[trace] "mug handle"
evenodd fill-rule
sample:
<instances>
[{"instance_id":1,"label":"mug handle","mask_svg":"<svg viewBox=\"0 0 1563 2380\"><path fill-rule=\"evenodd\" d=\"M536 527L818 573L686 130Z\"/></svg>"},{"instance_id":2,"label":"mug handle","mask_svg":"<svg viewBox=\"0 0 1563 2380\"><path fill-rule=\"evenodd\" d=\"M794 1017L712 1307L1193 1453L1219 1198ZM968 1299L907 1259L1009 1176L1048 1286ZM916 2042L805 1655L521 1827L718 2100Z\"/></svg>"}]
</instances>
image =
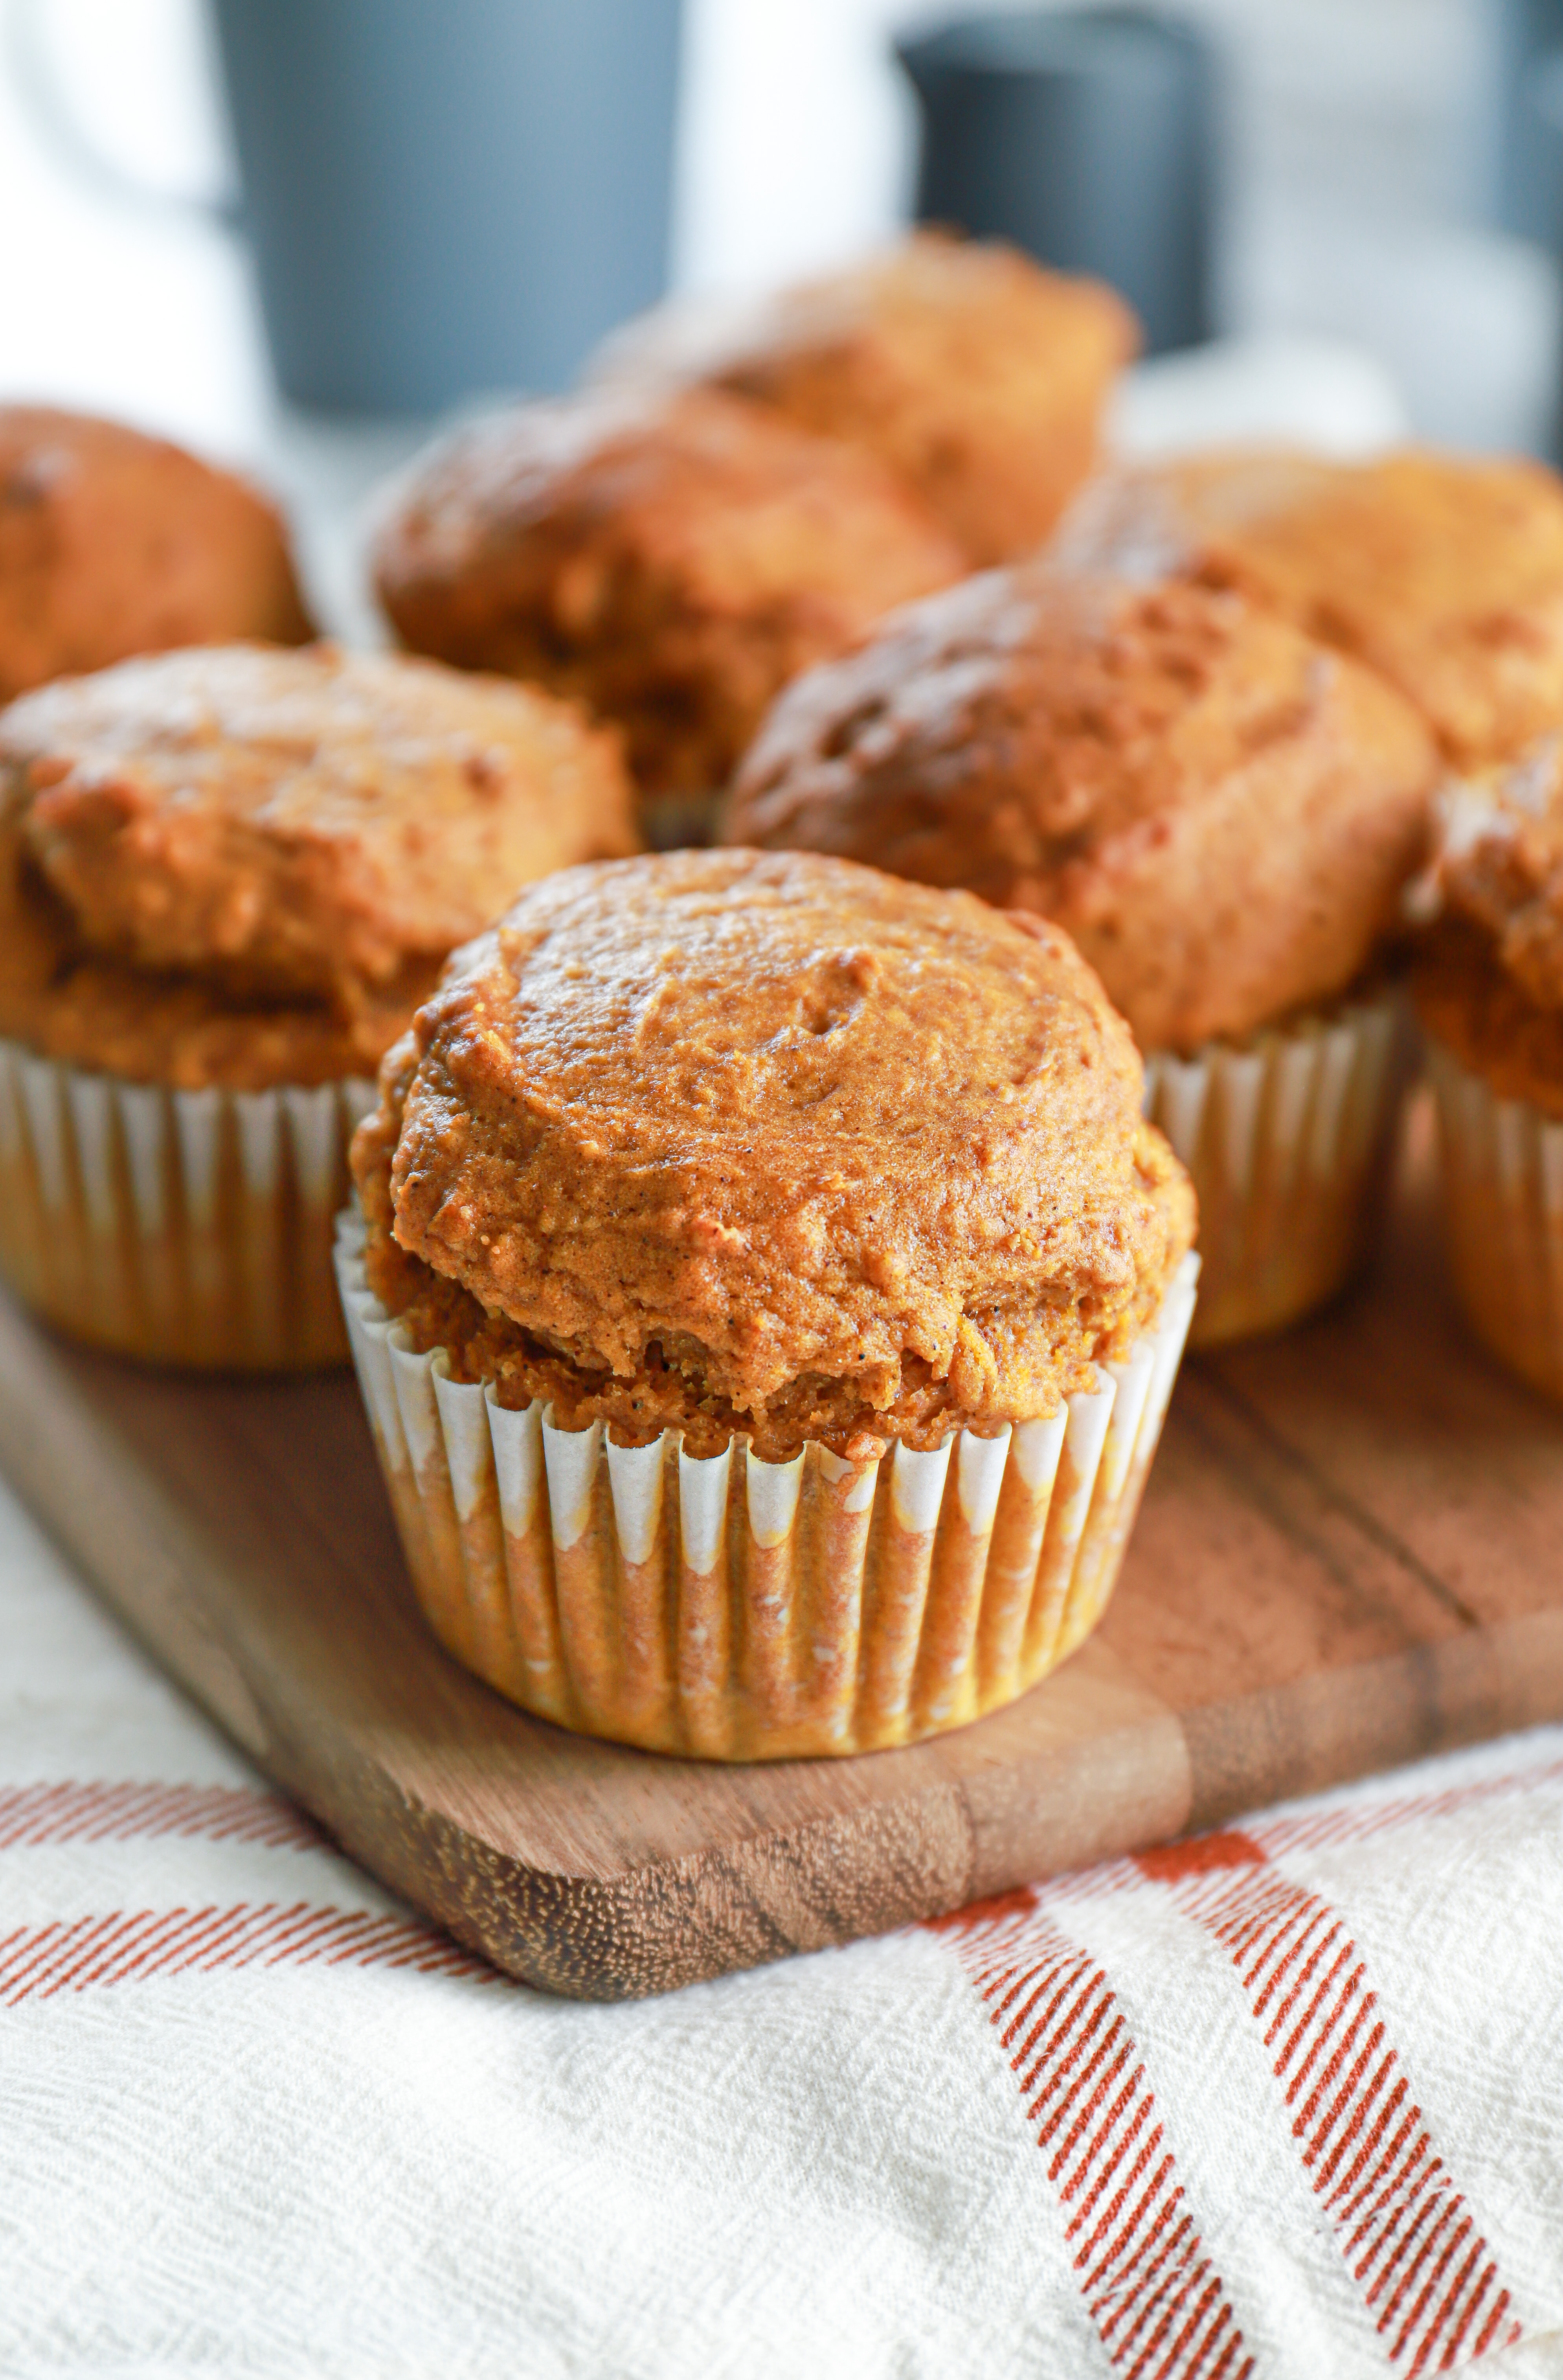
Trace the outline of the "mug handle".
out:
<instances>
[{"instance_id":1,"label":"mug handle","mask_svg":"<svg viewBox=\"0 0 1563 2380\"><path fill-rule=\"evenodd\" d=\"M82 128L60 78L44 30L48 0L0 0L4 24L4 53L12 86L32 126L61 164L101 200L117 205L131 204L143 212L237 227L240 211L236 198L163 190L138 178L103 152Z\"/></svg>"}]
</instances>

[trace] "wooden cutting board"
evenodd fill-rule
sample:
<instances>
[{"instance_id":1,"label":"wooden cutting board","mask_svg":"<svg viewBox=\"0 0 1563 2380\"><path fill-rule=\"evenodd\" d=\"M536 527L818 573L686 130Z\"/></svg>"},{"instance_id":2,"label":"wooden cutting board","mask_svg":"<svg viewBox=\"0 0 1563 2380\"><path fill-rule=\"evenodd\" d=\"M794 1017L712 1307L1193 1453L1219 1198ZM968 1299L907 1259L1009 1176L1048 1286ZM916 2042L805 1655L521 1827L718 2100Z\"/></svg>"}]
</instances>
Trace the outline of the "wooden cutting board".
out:
<instances>
[{"instance_id":1,"label":"wooden cutting board","mask_svg":"<svg viewBox=\"0 0 1563 2380\"><path fill-rule=\"evenodd\" d=\"M161 1659L262 1767L368 1867L506 1969L552 1991L605 1998L640 1995L875 1931L1422 1754L1563 1715L1563 1416L1504 1377L1467 1341L1445 1300L1430 1212L1412 1165L1376 1274L1333 1314L1287 1339L1186 1364L1123 1577L1103 1631L1058 1673L1009 1710L920 1747L847 1759L726 1769L601 1745L527 1718L459 1669L429 1636L413 1604L352 1379L260 1384L182 1380L76 1352L0 1304L0 1462L36 1512Z\"/></svg>"}]
</instances>

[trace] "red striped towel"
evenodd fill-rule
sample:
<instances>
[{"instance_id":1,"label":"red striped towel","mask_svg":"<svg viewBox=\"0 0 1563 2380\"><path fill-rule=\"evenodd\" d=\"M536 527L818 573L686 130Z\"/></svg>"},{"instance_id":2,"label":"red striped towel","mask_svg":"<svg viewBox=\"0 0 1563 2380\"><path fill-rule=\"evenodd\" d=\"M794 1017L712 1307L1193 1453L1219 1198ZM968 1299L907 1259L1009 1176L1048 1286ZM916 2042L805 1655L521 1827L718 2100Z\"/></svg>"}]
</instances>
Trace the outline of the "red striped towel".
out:
<instances>
[{"instance_id":1,"label":"red striped towel","mask_svg":"<svg viewBox=\"0 0 1563 2380\"><path fill-rule=\"evenodd\" d=\"M1518 1739L977 1908L940 1924L632 2007L577 2007L510 1985L371 1884L255 1777L121 1637L7 1500L0 1499L0 2363L3 2373L533 2375L1133 2375L1136 2380L1435 2373L1480 2358L1504 2380L1563 2368L1563 1730Z\"/></svg>"}]
</instances>

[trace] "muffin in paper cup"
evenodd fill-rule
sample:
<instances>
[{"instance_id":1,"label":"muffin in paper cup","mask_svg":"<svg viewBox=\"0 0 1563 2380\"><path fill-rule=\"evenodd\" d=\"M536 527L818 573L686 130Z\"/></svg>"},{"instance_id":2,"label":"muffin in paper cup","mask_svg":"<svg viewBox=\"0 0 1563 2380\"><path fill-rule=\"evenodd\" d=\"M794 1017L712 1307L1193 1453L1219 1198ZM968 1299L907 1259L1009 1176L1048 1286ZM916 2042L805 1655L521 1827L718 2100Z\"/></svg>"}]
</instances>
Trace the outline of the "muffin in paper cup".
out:
<instances>
[{"instance_id":1,"label":"muffin in paper cup","mask_svg":"<svg viewBox=\"0 0 1563 2380\"><path fill-rule=\"evenodd\" d=\"M382 515L372 563L378 595L400 641L410 650L515 676L578 700L621 728L640 796L642 832L657 848L708 839L717 795L770 696L802 667L854 643L890 606L961 577L966 557L903 480L872 455L716 390L651 384L583 390L507 407L463 425L411 467Z\"/></svg>"},{"instance_id":2,"label":"muffin in paper cup","mask_svg":"<svg viewBox=\"0 0 1563 2380\"><path fill-rule=\"evenodd\" d=\"M615 745L549 698L406 660L239 647L173 651L25 695L0 717L0 1272L33 1308L78 1338L151 1361L254 1371L344 1363L348 1351L333 1270L332 1223L347 1192L347 1142L373 1095L370 1077L454 944L483 925L495 900L531 874L594 850L635 848L628 789Z\"/></svg>"},{"instance_id":3,"label":"muffin in paper cup","mask_svg":"<svg viewBox=\"0 0 1563 2380\"><path fill-rule=\"evenodd\" d=\"M735 1761L851 1753L916 1742L1013 1700L1063 1659L1099 1621L1114 1586L1171 1391L1194 1303L1198 1258L1185 1257L1153 1329L1052 1415L985 1436L960 1430L933 1452L893 1444L882 1456L853 1463L813 1442L789 1463L763 1463L739 1437L715 1457L694 1458L672 1429L641 1447L617 1446L600 1423L567 1433L539 1399L516 1411L497 1402L492 1385L458 1382L442 1350L420 1354L365 1284L361 1217L339 1220L336 1263L357 1367L418 1598L436 1635L458 1659L522 1707L574 1730L662 1752Z\"/></svg>"},{"instance_id":4,"label":"muffin in paper cup","mask_svg":"<svg viewBox=\"0 0 1563 2380\"><path fill-rule=\"evenodd\" d=\"M1491 1352L1545 1394L1563 1401L1563 1122L1520 1099L1505 1098L1436 1040L1429 1042L1428 1063L1436 1100L1445 1201L1446 1243L1456 1290L1472 1328Z\"/></svg>"},{"instance_id":5,"label":"muffin in paper cup","mask_svg":"<svg viewBox=\"0 0 1563 2380\"><path fill-rule=\"evenodd\" d=\"M1051 272L1012 247L925 227L842 271L746 299L703 293L664 303L613 330L585 368L588 381L634 386L669 382L726 389L814 431L875 455L918 495L976 567L1036 550L1097 465L1107 404L1117 374L1139 347L1139 327L1121 298L1101 282Z\"/></svg>"},{"instance_id":6,"label":"muffin in paper cup","mask_svg":"<svg viewBox=\"0 0 1563 2380\"><path fill-rule=\"evenodd\" d=\"M783 690L738 773L721 822L723 842L847 854L922 880L965 886L1013 915L1043 917L1072 937L1145 1054L1147 1106L1195 1181L1204 1265L1193 1342L1206 1345L1277 1330L1298 1320L1340 1289L1372 1232L1403 1071L1396 999L1384 976L1403 887L1424 857L1436 749L1415 709L1390 686L1236 591L1129 573L1081 574L1052 552L903 608L846 660L815 669Z\"/></svg>"},{"instance_id":7,"label":"muffin in paper cup","mask_svg":"<svg viewBox=\"0 0 1563 2380\"><path fill-rule=\"evenodd\" d=\"M251 1092L174 1089L82 1072L0 1041L0 1271L28 1305L73 1336L158 1362L237 1369L276 1369L339 1364L348 1353L332 1263L332 1228L347 1183L346 1149L353 1127L375 1099L372 1084L360 1079Z\"/></svg>"},{"instance_id":8,"label":"muffin in paper cup","mask_svg":"<svg viewBox=\"0 0 1563 2380\"><path fill-rule=\"evenodd\" d=\"M1545 1394L1563 1399L1563 739L1550 735L1508 763L1442 788L1436 805L1434 860L1418 895L1426 926L1412 980L1437 1110L1447 1247L1455 1287L1473 1331L1493 1353Z\"/></svg>"},{"instance_id":9,"label":"muffin in paper cup","mask_svg":"<svg viewBox=\"0 0 1563 2380\"><path fill-rule=\"evenodd\" d=\"M1141 1070L1129 1034L1063 935L1038 937L966 894L934 892L833 859L701 851L570 871L526 892L488 937L466 948L381 1072L381 1104L354 1139L360 1212L343 1220L337 1259L356 1361L418 1600L448 1649L525 1708L576 1730L665 1752L735 1761L853 1752L913 1742L1012 1700L1080 1643L1108 1602L1165 1414L1194 1300L1192 1194L1173 1153L1140 1112Z\"/></svg>"},{"instance_id":10,"label":"muffin in paper cup","mask_svg":"<svg viewBox=\"0 0 1563 2380\"><path fill-rule=\"evenodd\" d=\"M1260 1032L1242 1045L1216 1044L1188 1059L1160 1051L1145 1061L1145 1112L1162 1130L1191 1175L1198 1198L1203 1269L1191 1343L1208 1346L1281 1330L1327 1302L1343 1287L1366 1252L1382 1210L1412 1035L1402 994L1389 990Z\"/></svg>"}]
</instances>

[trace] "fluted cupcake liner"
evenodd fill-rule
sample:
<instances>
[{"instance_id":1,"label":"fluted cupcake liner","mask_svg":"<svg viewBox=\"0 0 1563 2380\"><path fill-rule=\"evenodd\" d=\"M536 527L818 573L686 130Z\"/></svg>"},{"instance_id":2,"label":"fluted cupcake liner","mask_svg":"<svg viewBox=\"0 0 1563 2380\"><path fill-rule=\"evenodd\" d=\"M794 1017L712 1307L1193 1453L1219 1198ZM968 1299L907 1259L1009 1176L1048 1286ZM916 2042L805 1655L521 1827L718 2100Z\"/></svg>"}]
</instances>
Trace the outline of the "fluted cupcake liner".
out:
<instances>
[{"instance_id":1,"label":"fluted cupcake liner","mask_svg":"<svg viewBox=\"0 0 1563 2380\"><path fill-rule=\"evenodd\" d=\"M1187 1060L1161 1051L1145 1061L1145 1113L1158 1125L1193 1177L1199 1205L1200 1297L1191 1343L1206 1346L1279 1330L1325 1303L1343 1286L1368 1245L1386 1186L1409 1040L1406 1011L1397 991L1260 1032L1244 1044L1214 1044Z\"/></svg>"},{"instance_id":2,"label":"fluted cupcake liner","mask_svg":"<svg viewBox=\"0 0 1563 2380\"><path fill-rule=\"evenodd\" d=\"M851 1463L813 1443L788 1463L762 1463L740 1438L714 1459L694 1458L672 1429L646 1447L617 1447L600 1425L567 1433L540 1401L516 1411L497 1403L491 1387L456 1382L443 1351L421 1354L366 1287L361 1220L342 1217L336 1258L356 1363L415 1588L434 1632L457 1658L526 1709L575 1730L664 1752L731 1761L842 1754L908 1742L965 1722L1023 1693L1078 1644L1099 1619L1113 1586L1168 1404L1194 1302L1197 1258L1185 1260L1153 1330L1055 1415L985 1438L962 1430L933 1453L897 1445L882 1460Z\"/></svg>"},{"instance_id":3,"label":"fluted cupcake liner","mask_svg":"<svg viewBox=\"0 0 1563 2380\"><path fill-rule=\"evenodd\" d=\"M1527 1102L1499 1097L1483 1078L1466 1070L1445 1045L1429 1038L1428 1063L1437 1107L1448 1258L1460 1303L1474 1331L1497 1357L1549 1396L1563 1400L1563 1124Z\"/></svg>"},{"instance_id":4,"label":"fluted cupcake liner","mask_svg":"<svg viewBox=\"0 0 1563 2380\"><path fill-rule=\"evenodd\" d=\"M254 1369L306 1367L345 1360L348 1350L333 1269L333 1220L346 1189L346 1145L356 1122L375 1101L372 1085L356 1080L252 1092L169 1089L74 1068L0 1040L0 1270L22 1300L79 1339L151 1360L198 1366Z\"/></svg>"}]
</instances>

